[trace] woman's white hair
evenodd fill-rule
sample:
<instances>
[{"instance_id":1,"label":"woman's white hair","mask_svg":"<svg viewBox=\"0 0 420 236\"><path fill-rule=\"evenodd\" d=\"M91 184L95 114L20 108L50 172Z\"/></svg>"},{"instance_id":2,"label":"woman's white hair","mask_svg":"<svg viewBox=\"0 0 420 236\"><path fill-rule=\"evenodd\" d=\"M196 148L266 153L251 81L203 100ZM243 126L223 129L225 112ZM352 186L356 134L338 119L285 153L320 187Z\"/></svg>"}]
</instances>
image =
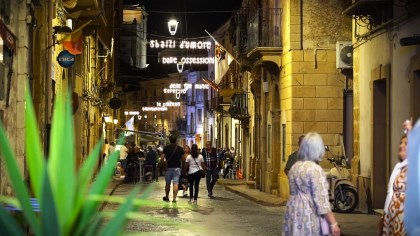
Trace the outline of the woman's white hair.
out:
<instances>
[{"instance_id":1,"label":"woman's white hair","mask_svg":"<svg viewBox=\"0 0 420 236\"><path fill-rule=\"evenodd\" d=\"M299 160L303 160L314 161L316 162L321 161L325 153L325 147L322 138L318 133L314 132L308 132L303 139L298 151L297 155Z\"/></svg>"}]
</instances>

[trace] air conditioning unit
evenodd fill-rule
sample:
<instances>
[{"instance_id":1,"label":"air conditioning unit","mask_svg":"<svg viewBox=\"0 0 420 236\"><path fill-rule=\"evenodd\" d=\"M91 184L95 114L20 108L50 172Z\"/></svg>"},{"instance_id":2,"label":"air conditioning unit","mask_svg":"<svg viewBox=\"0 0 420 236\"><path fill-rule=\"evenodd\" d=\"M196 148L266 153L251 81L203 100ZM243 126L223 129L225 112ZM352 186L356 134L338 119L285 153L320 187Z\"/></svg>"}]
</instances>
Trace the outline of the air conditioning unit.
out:
<instances>
[{"instance_id":1,"label":"air conditioning unit","mask_svg":"<svg viewBox=\"0 0 420 236\"><path fill-rule=\"evenodd\" d=\"M338 41L336 44L336 68L341 69L353 68L353 46L351 41Z\"/></svg>"}]
</instances>

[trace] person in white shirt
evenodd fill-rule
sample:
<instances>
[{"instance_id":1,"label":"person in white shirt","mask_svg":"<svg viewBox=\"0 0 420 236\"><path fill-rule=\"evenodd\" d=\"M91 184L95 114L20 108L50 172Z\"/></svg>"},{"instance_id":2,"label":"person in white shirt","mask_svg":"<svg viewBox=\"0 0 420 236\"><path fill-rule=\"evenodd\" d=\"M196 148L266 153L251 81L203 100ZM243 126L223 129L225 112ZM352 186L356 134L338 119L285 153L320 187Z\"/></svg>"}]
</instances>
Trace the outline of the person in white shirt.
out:
<instances>
[{"instance_id":1,"label":"person in white shirt","mask_svg":"<svg viewBox=\"0 0 420 236\"><path fill-rule=\"evenodd\" d=\"M108 148L107 154L104 159L104 165L107 164L108 161L110 156L115 152L115 142L111 142Z\"/></svg>"},{"instance_id":2,"label":"person in white shirt","mask_svg":"<svg viewBox=\"0 0 420 236\"><path fill-rule=\"evenodd\" d=\"M124 173L123 175L125 175L126 170L127 166L127 163L128 149L129 151L128 146L128 142L126 142L120 149L120 155L119 160Z\"/></svg>"},{"instance_id":3,"label":"person in white shirt","mask_svg":"<svg viewBox=\"0 0 420 236\"><path fill-rule=\"evenodd\" d=\"M187 163L188 171L189 193L190 198L189 203L194 203L196 206L199 190L199 185L201 178L200 170L206 171L206 167L204 163L204 159L202 155L198 153L198 147L195 143L191 147L191 154L188 155L185 161Z\"/></svg>"}]
</instances>

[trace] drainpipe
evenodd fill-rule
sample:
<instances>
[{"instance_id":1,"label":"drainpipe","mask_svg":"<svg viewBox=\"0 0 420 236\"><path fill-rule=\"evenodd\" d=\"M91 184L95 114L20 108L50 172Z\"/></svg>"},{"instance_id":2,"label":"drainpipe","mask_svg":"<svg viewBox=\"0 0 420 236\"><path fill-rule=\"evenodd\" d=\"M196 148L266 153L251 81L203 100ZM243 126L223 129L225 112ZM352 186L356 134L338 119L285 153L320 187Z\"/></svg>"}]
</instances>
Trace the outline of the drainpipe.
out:
<instances>
[{"instance_id":1,"label":"drainpipe","mask_svg":"<svg viewBox=\"0 0 420 236\"><path fill-rule=\"evenodd\" d=\"M300 40L300 50L303 50L303 0L300 0L300 23L301 21L300 26L300 33L301 31Z\"/></svg>"},{"instance_id":2,"label":"drainpipe","mask_svg":"<svg viewBox=\"0 0 420 236\"><path fill-rule=\"evenodd\" d=\"M52 75L51 69L52 59L51 52L52 48L51 47L45 50L46 56L46 64L45 68L46 72L45 74L44 89L44 104L45 108L44 119L44 152L46 157L48 157L49 141L49 133L50 129L49 122L50 116L51 110L50 112L51 107L50 102L52 97L51 94L51 73ZM51 37L53 34L52 30L53 10L53 5L52 1L47 1L45 5L45 11L47 14L46 24L47 34L47 46L51 45L54 43Z\"/></svg>"}]
</instances>

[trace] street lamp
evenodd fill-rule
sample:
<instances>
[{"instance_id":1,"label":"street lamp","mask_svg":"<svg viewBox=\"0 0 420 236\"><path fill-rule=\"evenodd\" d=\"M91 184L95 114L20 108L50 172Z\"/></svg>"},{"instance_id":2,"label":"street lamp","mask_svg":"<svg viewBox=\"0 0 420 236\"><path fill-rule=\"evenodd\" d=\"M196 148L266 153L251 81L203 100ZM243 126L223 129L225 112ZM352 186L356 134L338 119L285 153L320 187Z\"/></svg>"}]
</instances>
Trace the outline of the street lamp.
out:
<instances>
[{"instance_id":1,"label":"street lamp","mask_svg":"<svg viewBox=\"0 0 420 236\"><path fill-rule=\"evenodd\" d=\"M179 73L182 73L184 65L184 62L178 62L177 65L177 69Z\"/></svg>"},{"instance_id":2,"label":"street lamp","mask_svg":"<svg viewBox=\"0 0 420 236\"><path fill-rule=\"evenodd\" d=\"M104 115L103 118L106 123L112 123L112 119L111 116L107 115Z\"/></svg>"},{"instance_id":3,"label":"street lamp","mask_svg":"<svg viewBox=\"0 0 420 236\"><path fill-rule=\"evenodd\" d=\"M172 19L168 21L168 28L171 35L175 35L177 30L177 27L179 22L174 19Z\"/></svg>"},{"instance_id":4,"label":"street lamp","mask_svg":"<svg viewBox=\"0 0 420 236\"><path fill-rule=\"evenodd\" d=\"M147 115L144 115L145 120L144 121L144 129L146 132L147 126Z\"/></svg>"}]
</instances>

